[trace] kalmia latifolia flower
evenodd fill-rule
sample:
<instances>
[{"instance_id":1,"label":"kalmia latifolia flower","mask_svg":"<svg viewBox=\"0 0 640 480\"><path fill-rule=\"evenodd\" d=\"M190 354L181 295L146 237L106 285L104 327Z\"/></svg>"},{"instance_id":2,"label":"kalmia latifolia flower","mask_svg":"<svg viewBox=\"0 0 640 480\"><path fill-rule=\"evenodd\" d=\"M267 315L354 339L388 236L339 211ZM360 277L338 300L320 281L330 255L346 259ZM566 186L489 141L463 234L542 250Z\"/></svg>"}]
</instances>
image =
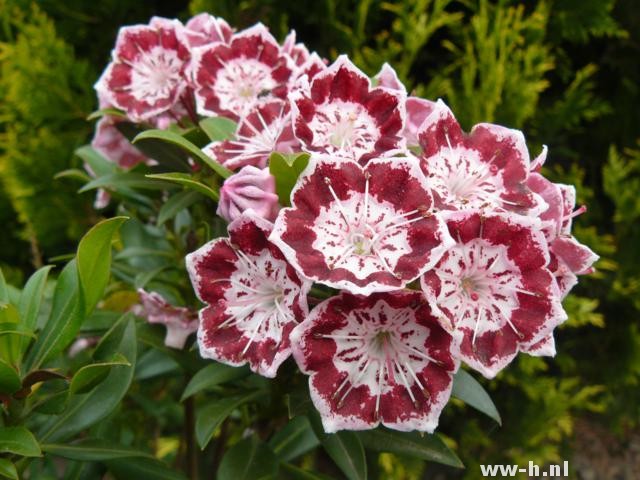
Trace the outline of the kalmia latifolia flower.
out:
<instances>
[{"instance_id":1,"label":"kalmia latifolia flower","mask_svg":"<svg viewBox=\"0 0 640 480\"><path fill-rule=\"evenodd\" d=\"M427 183L417 164L410 158L373 159L364 168L354 161L344 161L337 163L330 158L313 156L291 194L292 207L280 211L270 239L279 246L291 264L306 277L329 286L360 294L400 289L433 266L453 242L440 218L431 211L432 200Z\"/></svg>"},{"instance_id":2,"label":"kalmia latifolia flower","mask_svg":"<svg viewBox=\"0 0 640 480\"><path fill-rule=\"evenodd\" d=\"M287 94L287 85L292 72L291 60L281 50L274 38L262 24L257 25L234 35L229 44L219 43L196 48L192 50L191 79L194 85L198 113L206 116L223 115L238 118L246 116L258 106L274 98L284 99Z\"/></svg>"},{"instance_id":3,"label":"kalmia latifolia flower","mask_svg":"<svg viewBox=\"0 0 640 480\"><path fill-rule=\"evenodd\" d=\"M165 339L165 345L172 348L179 349L184 348L187 338L197 330L198 322L195 313L184 307L179 307L169 304L158 292L148 292L143 289L139 289L138 291L142 304L134 308L134 313L139 316L146 318L149 323L153 323L165 325L167 331Z\"/></svg>"},{"instance_id":4,"label":"kalmia latifolia flower","mask_svg":"<svg viewBox=\"0 0 640 480\"><path fill-rule=\"evenodd\" d=\"M443 327L452 333L460 350L461 359L488 378L492 378L514 358L519 351L535 344L549 335L556 326L567 318L560 302L560 295L552 274L547 268L549 257L546 241L535 219L513 214L493 214L485 216L474 212L456 212L448 215L447 223L451 236L458 242L445 253L436 266L422 277L422 287Z\"/></svg>"},{"instance_id":5,"label":"kalmia latifolia flower","mask_svg":"<svg viewBox=\"0 0 640 480\"><path fill-rule=\"evenodd\" d=\"M224 19L215 17L207 13L201 13L191 18L186 24L184 28L181 32L182 37L189 47L195 47L217 43L229 43L233 30Z\"/></svg>"},{"instance_id":6,"label":"kalmia latifolia flower","mask_svg":"<svg viewBox=\"0 0 640 480\"><path fill-rule=\"evenodd\" d=\"M251 166L246 166L226 180L220 190L220 198L217 211L218 215L230 222L241 216L243 212L252 209L257 216L271 221L275 219L279 209L278 202L278 197L275 192L275 178L269 173L268 169L261 169Z\"/></svg>"},{"instance_id":7,"label":"kalmia latifolia flower","mask_svg":"<svg viewBox=\"0 0 640 480\"><path fill-rule=\"evenodd\" d=\"M258 106L240 121L233 139L220 142L213 142L205 147L203 151L228 168L235 169L248 165L264 168L267 164L270 155L274 152L291 153L299 144L293 135L289 111L286 103L279 100L273 100Z\"/></svg>"},{"instance_id":8,"label":"kalmia latifolia flower","mask_svg":"<svg viewBox=\"0 0 640 480\"><path fill-rule=\"evenodd\" d=\"M452 338L438 323L421 293L417 292L374 293L366 297L344 293L325 301L313 309L309 317L292 331L293 354L301 370L310 376L309 383L312 401L320 413L325 431L332 432L343 429L358 430L374 428L381 423L390 428L404 431L415 430L431 432L436 428L440 413L449 398L452 386L452 376L458 365L452 355Z\"/></svg>"},{"instance_id":9,"label":"kalmia latifolia flower","mask_svg":"<svg viewBox=\"0 0 640 480\"><path fill-rule=\"evenodd\" d=\"M120 109L124 110L129 118L134 121L145 121L173 107L179 99L186 86L184 73L189 57L189 49L180 38L180 30L184 27L176 20L154 18L149 25L139 25L120 28L111 62L95 86L96 90L111 104Z\"/></svg>"},{"instance_id":10,"label":"kalmia latifolia flower","mask_svg":"<svg viewBox=\"0 0 640 480\"><path fill-rule=\"evenodd\" d=\"M513 211L524 214L533 214L543 208L544 204L539 197L528 188L526 184L530 168L530 158L524 137L520 131L510 129L497 125L483 123L474 126L469 135L463 131L449 109L440 99L418 130L418 139L423 150L420 164L434 191L434 196L437 207L455 210L482 208L497 211Z\"/></svg>"},{"instance_id":11,"label":"kalmia latifolia flower","mask_svg":"<svg viewBox=\"0 0 640 480\"><path fill-rule=\"evenodd\" d=\"M563 298L578 283L577 275L586 274L593 272L592 264L599 258L591 249L580 243L571 234L572 219L586 211L586 207L575 208L575 188L569 185L557 184L551 182L538 173L533 172L529 177L528 185L531 189L542 197L546 204L546 209L540 213L539 217L543 224L542 230L548 242L551 256L549 268L553 273Z\"/></svg>"},{"instance_id":12,"label":"kalmia latifolia flower","mask_svg":"<svg viewBox=\"0 0 640 480\"><path fill-rule=\"evenodd\" d=\"M419 144L417 136L419 128L425 120L435 108L436 103L414 96L407 96L405 103L406 117L404 129L402 133L408 147L417 147ZM389 64L385 63L378 74L374 78L378 86L400 91L406 95L406 88L399 79L396 72Z\"/></svg>"},{"instance_id":13,"label":"kalmia latifolia flower","mask_svg":"<svg viewBox=\"0 0 640 480\"><path fill-rule=\"evenodd\" d=\"M96 125L96 130L93 138L91 142L92 147L106 158L121 167L126 169L131 168L141 163L147 163L149 159L133 145L129 141L117 128L113 120L108 117L103 117Z\"/></svg>"},{"instance_id":14,"label":"kalmia latifolia flower","mask_svg":"<svg viewBox=\"0 0 640 480\"><path fill-rule=\"evenodd\" d=\"M310 283L302 279L286 261L278 248L267 239L272 227L270 223L248 211L243 216L233 221L228 227L229 237L214 240L187 256L187 267L197 296L207 306L199 312L200 323L198 331L198 340L201 355L236 367L248 363L254 372L267 377L274 377L279 366L291 353L290 331L308 314L306 298Z\"/></svg>"},{"instance_id":15,"label":"kalmia latifolia flower","mask_svg":"<svg viewBox=\"0 0 640 480\"><path fill-rule=\"evenodd\" d=\"M372 88L369 78L350 62L346 56L340 56L329 68L318 73L308 85L297 89L290 94L292 109L294 132L306 151L329 154L338 159L352 160L364 162L371 157L395 154L404 150L405 143L401 135L405 120L404 99L405 95L401 92L379 87Z\"/></svg>"}]
</instances>

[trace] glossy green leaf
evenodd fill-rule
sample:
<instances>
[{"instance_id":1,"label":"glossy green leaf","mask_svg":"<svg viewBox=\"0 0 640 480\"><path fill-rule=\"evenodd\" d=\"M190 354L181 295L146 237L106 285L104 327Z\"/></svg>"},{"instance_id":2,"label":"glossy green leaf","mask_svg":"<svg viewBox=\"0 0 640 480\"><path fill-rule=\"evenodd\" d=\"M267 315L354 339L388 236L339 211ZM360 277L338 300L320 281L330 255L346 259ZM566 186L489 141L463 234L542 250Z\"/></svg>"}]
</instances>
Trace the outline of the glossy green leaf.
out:
<instances>
[{"instance_id":1,"label":"glossy green leaf","mask_svg":"<svg viewBox=\"0 0 640 480\"><path fill-rule=\"evenodd\" d=\"M383 427L379 427L375 429L355 433L366 448L373 451L394 453L411 456L459 468L465 467L455 453L449 449L439 436L435 434L430 435L428 434L422 435L416 432L400 432L387 429Z\"/></svg>"},{"instance_id":2,"label":"glossy green leaf","mask_svg":"<svg viewBox=\"0 0 640 480\"><path fill-rule=\"evenodd\" d=\"M147 130L137 135L133 142L135 144L146 139L152 139L161 140L184 149L188 153L206 165L223 178L226 178L233 174L233 172L209 157L198 147L180 135L174 132L163 130Z\"/></svg>"},{"instance_id":3,"label":"glossy green leaf","mask_svg":"<svg viewBox=\"0 0 640 480\"><path fill-rule=\"evenodd\" d=\"M208 365L197 372L191 379L187 385L181 397L181 401L203 390L209 389L217 385L225 383L239 378L246 377L250 372L248 368L244 367L234 367L215 362Z\"/></svg>"},{"instance_id":4,"label":"glossy green leaf","mask_svg":"<svg viewBox=\"0 0 640 480\"><path fill-rule=\"evenodd\" d=\"M293 156L289 156L278 153L274 153L270 155L269 165L270 173L275 177L276 183L276 189L281 205L286 206L290 206L290 198L291 192L299 176L308 164L310 158L309 154L304 153Z\"/></svg>"},{"instance_id":5,"label":"glossy green leaf","mask_svg":"<svg viewBox=\"0 0 640 480\"><path fill-rule=\"evenodd\" d=\"M19 426L17 427L0 427L0 453L6 453L29 457L34 457L41 456L41 449L36 439L30 431L24 427Z\"/></svg>"},{"instance_id":6,"label":"glossy green leaf","mask_svg":"<svg viewBox=\"0 0 640 480\"><path fill-rule=\"evenodd\" d=\"M187 191L179 192L171 196L162 206L158 214L157 225L161 225L172 218L177 214L195 203L201 198L199 192L191 190L192 191Z\"/></svg>"},{"instance_id":7,"label":"glossy green leaf","mask_svg":"<svg viewBox=\"0 0 640 480\"><path fill-rule=\"evenodd\" d=\"M115 217L103 221L92 227L86 235L80 241L77 252L77 263L81 289L84 300L85 314L90 313L103 295L110 276L111 252L111 245L114 236L127 217Z\"/></svg>"},{"instance_id":8,"label":"glossy green leaf","mask_svg":"<svg viewBox=\"0 0 640 480\"><path fill-rule=\"evenodd\" d=\"M20 389L22 385L20 376L16 370L8 363L0 359L0 393L10 395L14 393Z\"/></svg>"},{"instance_id":9,"label":"glossy green leaf","mask_svg":"<svg viewBox=\"0 0 640 480\"><path fill-rule=\"evenodd\" d=\"M192 175L184 173L171 172L173 173L154 174L145 176L148 178L167 181L182 185L194 191L202 194L217 202L219 199L219 194L217 191L201 182L196 181Z\"/></svg>"},{"instance_id":10,"label":"glossy green leaf","mask_svg":"<svg viewBox=\"0 0 640 480\"><path fill-rule=\"evenodd\" d=\"M202 120L199 124L200 128L205 132L211 141L224 141L233 138L237 128L237 123L225 117L212 117Z\"/></svg>"},{"instance_id":11,"label":"glossy green leaf","mask_svg":"<svg viewBox=\"0 0 640 480\"><path fill-rule=\"evenodd\" d=\"M108 415L117 407L129 388L133 375L135 366L137 349L137 340L135 323L131 314L125 314L112 328L105 336L108 339L116 339L120 341L114 342L109 341L102 345L102 354L108 358L118 353L124 356L130 365L113 366L105 380L100 383L88 393L75 396L69 400L67 407L61 414L43 426L40 437L43 441L58 442L65 440L99 421Z\"/></svg>"},{"instance_id":12,"label":"glossy green leaf","mask_svg":"<svg viewBox=\"0 0 640 480\"><path fill-rule=\"evenodd\" d=\"M314 433L307 417L300 416L292 419L270 439L269 444L274 452L282 462L288 462L311 450L321 444Z\"/></svg>"},{"instance_id":13,"label":"glossy green leaf","mask_svg":"<svg viewBox=\"0 0 640 480\"><path fill-rule=\"evenodd\" d=\"M72 342L76 335L84 318L85 308L81 295L76 260L74 259L67 264L58 277L52 300L52 308L48 320L29 353L26 370L37 369L48 359L59 353Z\"/></svg>"},{"instance_id":14,"label":"glossy green leaf","mask_svg":"<svg viewBox=\"0 0 640 480\"><path fill-rule=\"evenodd\" d=\"M356 433L351 431L342 431L332 434L328 434L324 432L319 415L314 411L309 417L310 422L315 434L327 453L349 480L366 480L367 476L367 467L365 453L362 443Z\"/></svg>"},{"instance_id":15,"label":"glossy green leaf","mask_svg":"<svg viewBox=\"0 0 640 480\"><path fill-rule=\"evenodd\" d=\"M292 392L286 395L286 401L290 420L291 419L297 416L305 416L310 411L314 411L315 409L309 395L306 385L304 389L300 389Z\"/></svg>"},{"instance_id":16,"label":"glossy green leaf","mask_svg":"<svg viewBox=\"0 0 640 480\"><path fill-rule=\"evenodd\" d=\"M107 108L103 108L93 112L87 116L87 121L90 121L101 118L104 116L127 118L126 113L123 111L113 107L109 107Z\"/></svg>"},{"instance_id":17,"label":"glossy green leaf","mask_svg":"<svg viewBox=\"0 0 640 480\"><path fill-rule=\"evenodd\" d=\"M196 412L196 437L199 445L203 450L210 441L218 426L238 407L254 399L263 392L256 391L249 394L220 398L207 403Z\"/></svg>"},{"instance_id":18,"label":"glossy green leaf","mask_svg":"<svg viewBox=\"0 0 640 480\"><path fill-rule=\"evenodd\" d=\"M41 268L32 275L25 285L21 294L18 307L22 326L31 331L35 329L46 284L49 272L53 266L46 266Z\"/></svg>"},{"instance_id":19,"label":"glossy green leaf","mask_svg":"<svg viewBox=\"0 0 640 480\"><path fill-rule=\"evenodd\" d=\"M44 452L56 456L79 461L101 461L131 457L151 457L150 454L124 446L116 445L113 442L94 438L87 438L72 443L60 444L42 444L41 447Z\"/></svg>"},{"instance_id":20,"label":"glossy green leaf","mask_svg":"<svg viewBox=\"0 0 640 480\"><path fill-rule=\"evenodd\" d=\"M135 457L129 458L121 458L104 462L117 480L188 480L183 474L171 469L168 465L154 458Z\"/></svg>"},{"instance_id":21,"label":"glossy green leaf","mask_svg":"<svg viewBox=\"0 0 640 480\"><path fill-rule=\"evenodd\" d=\"M86 145L76 149L75 154L83 160L89 167L96 177L100 177L112 173L116 173L118 169L117 165L113 162L111 162L89 145Z\"/></svg>"},{"instance_id":22,"label":"glossy green leaf","mask_svg":"<svg viewBox=\"0 0 640 480\"><path fill-rule=\"evenodd\" d=\"M229 449L225 454L219 466L216 479L221 480L258 480L275 479L278 471L279 462L277 457L267 444L263 443L254 435L239 442Z\"/></svg>"},{"instance_id":23,"label":"glossy green leaf","mask_svg":"<svg viewBox=\"0 0 640 480\"><path fill-rule=\"evenodd\" d=\"M151 179L143 174L128 172L107 174L94 179L82 187L78 192L81 193L100 188L115 189L119 187L125 187L144 190L165 190L174 187L174 184L166 181Z\"/></svg>"},{"instance_id":24,"label":"glossy green leaf","mask_svg":"<svg viewBox=\"0 0 640 480\"><path fill-rule=\"evenodd\" d=\"M61 179L69 179L76 180L82 183L86 183L91 181L91 177L84 171L79 169L68 169L61 171L54 176L54 179L58 180Z\"/></svg>"},{"instance_id":25,"label":"glossy green leaf","mask_svg":"<svg viewBox=\"0 0 640 480\"><path fill-rule=\"evenodd\" d=\"M0 341L0 358L13 365L20 365L21 355L21 344L20 339L15 339L14 335L20 335L24 330L20 322L20 317L18 309L12 303L10 303L0 306L0 324L1 328Z\"/></svg>"},{"instance_id":26,"label":"glossy green leaf","mask_svg":"<svg viewBox=\"0 0 640 480\"><path fill-rule=\"evenodd\" d=\"M0 458L0 478L6 478L12 480L17 480L19 479L15 465L9 460L4 458Z\"/></svg>"},{"instance_id":27,"label":"glossy green leaf","mask_svg":"<svg viewBox=\"0 0 640 480\"><path fill-rule=\"evenodd\" d=\"M159 139L150 138L136 142L135 147L149 158L158 162L163 168L163 170L191 172L192 168L189 164L188 159L189 155L183 148ZM129 122L118 122L116 127L131 143L140 134L147 131L143 125Z\"/></svg>"},{"instance_id":28,"label":"glossy green leaf","mask_svg":"<svg viewBox=\"0 0 640 480\"><path fill-rule=\"evenodd\" d=\"M479 382L465 370L459 369L457 373L454 375L452 392L452 396L458 398L467 404L490 417L501 426L501 417L495 405L489 395Z\"/></svg>"},{"instance_id":29,"label":"glossy green leaf","mask_svg":"<svg viewBox=\"0 0 640 480\"><path fill-rule=\"evenodd\" d=\"M129 362L120 354L116 354L112 360L108 362L97 363L86 365L79 369L73 377L69 389L69 395L86 393L106 378L110 370L115 366L130 366Z\"/></svg>"}]
</instances>

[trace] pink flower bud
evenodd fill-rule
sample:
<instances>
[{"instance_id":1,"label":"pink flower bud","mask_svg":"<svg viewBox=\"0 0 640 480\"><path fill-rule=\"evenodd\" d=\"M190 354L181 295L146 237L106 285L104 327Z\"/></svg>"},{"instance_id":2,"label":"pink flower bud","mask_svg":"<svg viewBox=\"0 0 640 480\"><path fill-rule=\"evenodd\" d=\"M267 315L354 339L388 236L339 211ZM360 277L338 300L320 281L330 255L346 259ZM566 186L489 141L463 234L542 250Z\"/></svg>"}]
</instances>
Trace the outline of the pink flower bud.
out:
<instances>
[{"instance_id":1,"label":"pink flower bud","mask_svg":"<svg viewBox=\"0 0 640 480\"><path fill-rule=\"evenodd\" d=\"M156 323L165 325L167 331L165 339L165 345L170 348L183 349L189 335L196 331L198 327L198 321L194 312L184 307L177 307L170 304L157 292L148 292L143 289L138 290L142 305L135 305L132 310L134 314L146 318L149 323Z\"/></svg>"},{"instance_id":2,"label":"pink flower bud","mask_svg":"<svg viewBox=\"0 0 640 480\"><path fill-rule=\"evenodd\" d=\"M251 209L259 216L273 222L279 209L278 202L278 197L275 193L275 179L266 168L262 169L252 166L245 166L237 173L226 180L220 191L220 199L217 211L218 215L230 222L237 218L245 211Z\"/></svg>"}]
</instances>

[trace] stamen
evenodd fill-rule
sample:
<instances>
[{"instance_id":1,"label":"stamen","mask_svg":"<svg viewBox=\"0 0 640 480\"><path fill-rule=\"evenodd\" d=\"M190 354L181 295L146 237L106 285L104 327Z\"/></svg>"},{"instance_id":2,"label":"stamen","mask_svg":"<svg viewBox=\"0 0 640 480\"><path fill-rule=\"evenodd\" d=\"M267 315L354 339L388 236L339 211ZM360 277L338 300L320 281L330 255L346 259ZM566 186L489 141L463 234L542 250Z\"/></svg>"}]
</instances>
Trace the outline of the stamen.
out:
<instances>
[{"instance_id":1,"label":"stamen","mask_svg":"<svg viewBox=\"0 0 640 480\"><path fill-rule=\"evenodd\" d=\"M331 180L327 177L325 177L324 180L328 187L338 207L338 209L343 219L347 226L351 225L350 224L348 217L341 202L338 197L331 185Z\"/></svg>"},{"instance_id":2,"label":"stamen","mask_svg":"<svg viewBox=\"0 0 640 480\"><path fill-rule=\"evenodd\" d=\"M472 340L472 346L475 346L475 342L478 330L481 315L483 312L483 307L480 306L478 309L478 313L476 318L475 323Z\"/></svg>"},{"instance_id":3,"label":"stamen","mask_svg":"<svg viewBox=\"0 0 640 480\"><path fill-rule=\"evenodd\" d=\"M397 360L394 360L395 365L398 372L402 380L403 384L409 395L415 408L418 408L418 405L414 395L409 385L403 370L399 364Z\"/></svg>"},{"instance_id":4,"label":"stamen","mask_svg":"<svg viewBox=\"0 0 640 480\"><path fill-rule=\"evenodd\" d=\"M265 319L269 316L265 313L264 313L259 321L257 325L254 329L248 341L241 354L241 355L245 355L262 325Z\"/></svg>"}]
</instances>

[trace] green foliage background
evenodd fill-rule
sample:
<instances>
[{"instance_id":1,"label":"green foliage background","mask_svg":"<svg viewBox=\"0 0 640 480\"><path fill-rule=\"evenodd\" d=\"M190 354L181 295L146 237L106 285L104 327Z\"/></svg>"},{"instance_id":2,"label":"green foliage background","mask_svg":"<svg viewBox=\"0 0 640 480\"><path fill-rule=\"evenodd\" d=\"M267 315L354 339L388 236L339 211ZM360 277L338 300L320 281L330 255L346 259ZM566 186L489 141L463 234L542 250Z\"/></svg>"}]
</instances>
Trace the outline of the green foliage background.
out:
<instances>
[{"instance_id":1,"label":"green foliage background","mask_svg":"<svg viewBox=\"0 0 640 480\"><path fill-rule=\"evenodd\" d=\"M299 40L329 59L344 51L369 74L374 74L385 61L393 65L411 90L430 99L444 98L466 129L479 122L495 122L524 130L534 156L545 143L550 149L545 173L556 181L577 185L579 202L587 204L590 211L576 221L576 236L602 256L596 275L584 279L564 303L571 317L557 335L558 356L552 361L524 356L487 386L502 415L504 425L497 429L488 420L457 404L446 410L439 431L447 435L468 468L464 473L469 479L479 474L478 463L555 462L569 455L576 419L585 418L604 425L623 439L639 427L640 411L640 169L640 11L635 0L547 0L527 2L500 0L315 1L311 2L227 0L158 1L106 0L101 2L0 0L0 221L4 227L0 242L0 264L10 282L17 283L48 259L72 251L81 234L99 218L91 209L91 194L77 195L75 183L54 178L57 172L82 164L72 152L90 138L91 125L84 120L96 103L91 86L107 62L119 26L146 21L153 15L184 18L204 10L223 17L240 29L261 20L281 40L290 27L296 29ZM378 459L381 472L394 478L416 478L424 467L384 454ZM132 413L131 422L145 423Z\"/></svg>"}]
</instances>

